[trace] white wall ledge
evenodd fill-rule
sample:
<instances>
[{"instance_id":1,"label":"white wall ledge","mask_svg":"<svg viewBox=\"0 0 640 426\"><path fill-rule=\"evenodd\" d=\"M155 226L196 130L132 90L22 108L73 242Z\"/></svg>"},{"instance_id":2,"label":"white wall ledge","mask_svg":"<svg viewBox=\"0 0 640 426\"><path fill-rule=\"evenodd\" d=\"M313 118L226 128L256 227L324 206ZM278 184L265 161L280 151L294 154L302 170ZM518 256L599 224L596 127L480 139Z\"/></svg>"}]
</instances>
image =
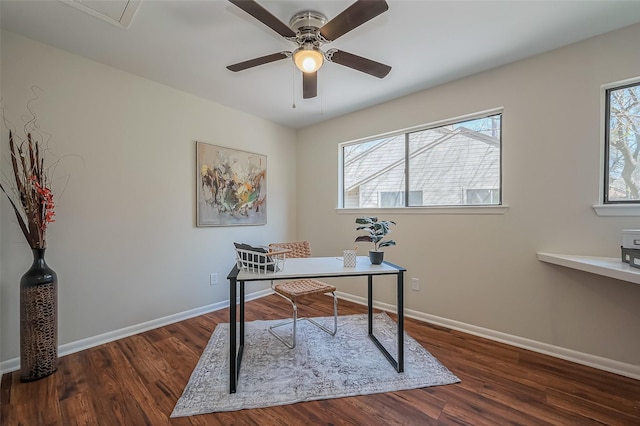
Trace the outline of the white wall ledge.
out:
<instances>
[{"instance_id":1,"label":"white wall ledge","mask_svg":"<svg viewBox=\"0 0 640 426\"><path fill-rule=\"evenodd\" d=\"M633 217L640 217L640 204L604 204L606 205L600 204L596 205L592 205L594 210L598 216Z\"/></svg>"},{"instance_id":2,"label":"white wall ledge","mask_svg":"<svg viewBox=\"0 0 640 426\"><path fill-rule=\"evenodd\" d=\"M640 284L640 269L631 267L627 264L622 262L621 258L613 257L602 257L564 254L546 253L538 252L537 257L539 261L545 262L562 266L587 272L637 284Z\"/></svg>"}]
</instances>

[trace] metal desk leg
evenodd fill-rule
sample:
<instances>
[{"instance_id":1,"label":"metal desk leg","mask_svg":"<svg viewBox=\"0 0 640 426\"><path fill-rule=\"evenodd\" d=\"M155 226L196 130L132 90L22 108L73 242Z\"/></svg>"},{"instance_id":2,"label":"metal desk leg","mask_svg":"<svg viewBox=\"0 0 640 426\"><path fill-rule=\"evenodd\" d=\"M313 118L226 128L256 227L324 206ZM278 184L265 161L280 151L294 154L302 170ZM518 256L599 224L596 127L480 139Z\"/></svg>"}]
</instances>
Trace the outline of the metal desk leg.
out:
<instances>
[{"instance_id":1,"label":"metal desk leg","mask_svg":"<svg viewBox=\"0 0 640 426\"><path fill-rule=\"evenodd\" d=\"M397 275L397 299L398 315L397 328L397 360L393 358L391 354L387 350L379 341L373 333L373 314L372 310L373 294L372 276L368 275L368 331L369 337L396 370L399 374L404 371L404 315L403 270L399 268Z\"/></svg>"},{"instance_id":2,"label":"metal desk leg","mask_svg":"<svg viewBox=\"0 0 640 426\"><path fill-rule=\"evenodd\" d=\"M373 335L373 279L372 275L368 275L368 334L369 336Z\"/></svg>"},{"instance_id":3,"label":"metal desk leg","mask_svg":"<svg viewBox=\"0 0 640 426\"><path fill-rule=\"evenodd\" d=\"M404 304L404 300L403 271L399 271L397 277L397 311L398 320L397 324L398 344L398 348L397 371L400 373L404 371Z\"/></svg>"},{"instance_id":4,"label":"metal desk leg","mask_svg":"<svg viewBox=\"0 0 640 426\"><path fill-rule=\"evenodd\" d=\"M245 282L240 280L240 302L239 300L240 308L240 330L238 354L237 367L237 374L239 375L240 368L242 360L242 356L244 347L245 339Z\"/></svg>"},{"instance_id":5,"label":"metal desk leg","mask_svg":"<svg viewBox=\"0 0 640 426\"><path fill-rule=\"evenodd\" d=\"M398 363L391 355L373 333L373 288L372 277L370 274L368 277L368 334L370 339L378 348L397 371L398 368Z\"/></svg>"},{"instance_id":6,"label":"metal desk leg","mask_svg":"<svg viewBox=\"0 0 640 426\"><path fill-rule=\"evenodd\" d=\"M236 390L237 381L236 346L236 291L237 282L235 276L229 279L230 283L230 300L229 313L230 311L229 322L230 346L229 351L230 355L229 364L229 381L230 385L229 392L235 394Z\"/></svg>"}]
</instances>

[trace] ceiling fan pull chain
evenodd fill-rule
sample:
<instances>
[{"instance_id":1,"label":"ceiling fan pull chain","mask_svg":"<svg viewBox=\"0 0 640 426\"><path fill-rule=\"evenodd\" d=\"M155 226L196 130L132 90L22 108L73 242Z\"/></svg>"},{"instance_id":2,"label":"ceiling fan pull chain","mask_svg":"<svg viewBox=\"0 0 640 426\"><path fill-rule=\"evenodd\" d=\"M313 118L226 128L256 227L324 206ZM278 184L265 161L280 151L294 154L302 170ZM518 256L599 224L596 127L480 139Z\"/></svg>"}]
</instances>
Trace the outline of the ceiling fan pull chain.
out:
<instances>
[{"instance_id":1,"label":"ceiling fan pull chain","mask_svg":"<svg viewBox=\"0 0 640 426\"><path fill-rule=\"evenodd\" d=\"M295 75L296 67L294 63L292 61L292 109L294 109L296 108L295 99Z\"/></svg>"},{"instance_id":2,"label":"ceiling fan pull chain","mask_svg":"<svg viewBox=\"0 0 640 426\"><path fill-rule=\"evenodd\" d=\"M324 92L323 87L323 82L324 78L323 75L320 75L319 78L319 84L318 84L320 88L320 97L319 95L320 101L320 115L322 118L323 114L323 96Z\"/></svg>"}]
</instances>

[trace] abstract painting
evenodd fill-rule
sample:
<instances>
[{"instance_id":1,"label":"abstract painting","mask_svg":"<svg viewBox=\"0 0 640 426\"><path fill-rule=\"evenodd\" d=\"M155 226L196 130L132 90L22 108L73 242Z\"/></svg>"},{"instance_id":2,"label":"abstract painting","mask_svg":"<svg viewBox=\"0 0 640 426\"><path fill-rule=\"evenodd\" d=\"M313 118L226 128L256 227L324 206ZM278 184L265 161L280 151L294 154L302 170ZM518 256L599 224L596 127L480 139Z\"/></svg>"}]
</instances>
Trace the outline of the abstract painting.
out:
<instances>
[{"instance_id":1,"label":"abstract painting","mask_svg":"<svg viewBox=\"0 0 640 426\"><path fill-rule=\"evenodd\" d=\"M267 220L267 156L199 142L197 143L197 226L265 225Z\"/></svg>"}]
</instances>

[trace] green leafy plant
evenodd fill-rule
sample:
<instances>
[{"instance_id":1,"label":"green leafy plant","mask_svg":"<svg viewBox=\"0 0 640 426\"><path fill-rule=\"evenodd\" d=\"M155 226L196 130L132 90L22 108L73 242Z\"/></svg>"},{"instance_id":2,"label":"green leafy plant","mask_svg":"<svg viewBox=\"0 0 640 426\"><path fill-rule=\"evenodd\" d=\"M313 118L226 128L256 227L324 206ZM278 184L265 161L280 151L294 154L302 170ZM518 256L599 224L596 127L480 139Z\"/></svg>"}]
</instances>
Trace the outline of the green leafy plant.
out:
<instances>
[{"instance_id":1,"label":"green leafy plant","mask_svg":"<svg viewBox=\"0 0 640 426\"><path fill-rule=\"evenodd\" d=\"M374 244L374 251L379 251L379 248L397 245L394 240L382 240L390 231L391 233L390 227L396 224L395 222L387 220L380 220L379 222L377 217L360 217L355 220L356 223L360 225L355 229L359 231L365 231L367 235L361 235L356 238L354 242L370 242Z\"/></svg>"}]
</instances>

